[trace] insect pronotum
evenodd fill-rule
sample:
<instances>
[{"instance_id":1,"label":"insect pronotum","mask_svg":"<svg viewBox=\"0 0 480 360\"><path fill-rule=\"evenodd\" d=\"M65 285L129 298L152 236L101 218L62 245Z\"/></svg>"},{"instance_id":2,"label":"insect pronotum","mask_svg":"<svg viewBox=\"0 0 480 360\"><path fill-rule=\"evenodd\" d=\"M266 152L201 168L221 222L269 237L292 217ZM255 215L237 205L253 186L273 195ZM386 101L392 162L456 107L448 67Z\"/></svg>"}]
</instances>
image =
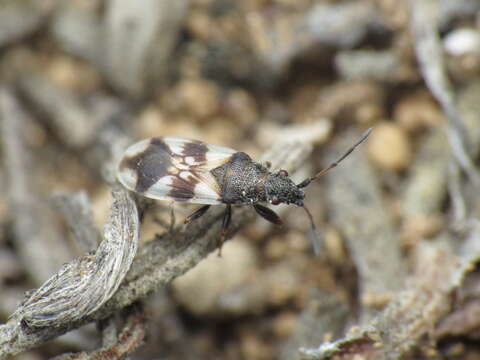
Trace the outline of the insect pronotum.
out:
<instances>
[{"instance_id":1,"label":"insect pronotum","mask_svg":"<svg viewBox=\"0 0 480 360\"><path fill-rule=\"evenodd\" d=\"M303 208L308 216L314 233L316 229L311 213L304 205L305 194L302 189L335 167L369 136L372 129L368 129L355 144L351 147L337 160L315 175L297 184L291 180L286 169L271 173L268 168L252 160L248 154L225 147L207 144L203 142L179 137L156 137L140 141L130 146L125 152L118 166L117 178L128 189L148 198L202 204L202 206L185 219L185 223L195 220L205 214L211 205L226 204L226 210L223 218L220 242L220 248L223 243L230 223L233 205L251 205L261 217L277 225L282 225L282 221L276 213L260 203L268 203L273 205L286 204L294 204Z\"/></svg>"}]
</instances>

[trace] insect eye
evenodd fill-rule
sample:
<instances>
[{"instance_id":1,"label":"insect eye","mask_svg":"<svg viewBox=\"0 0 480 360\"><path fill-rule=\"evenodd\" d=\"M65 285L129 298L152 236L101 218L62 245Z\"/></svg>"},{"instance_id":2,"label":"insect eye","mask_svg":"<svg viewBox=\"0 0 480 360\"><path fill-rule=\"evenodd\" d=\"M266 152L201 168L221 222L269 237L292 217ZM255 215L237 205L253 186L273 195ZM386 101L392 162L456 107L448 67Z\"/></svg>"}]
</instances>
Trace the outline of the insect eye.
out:
<instances>
[{"instance_id":1,"label":"insect eye","mask_svg":"<svg viewBox=\"0 0 480 360\"><path fill-rule=\"evenodd\" d=\"M283 170L281 170L278 172L280 176L288 177L287 176L289 175L287 171L282 169Z\"/></svg>"},{"instance_id":2,"label":"insect eye","mask_svg":"<svg viewBox=\"0 0 480 360\"><path fill-rule=\"evenodd\" d=\"M271 204L274 205L276 205L280 204L280 201L278 197L273 197L271 200Z\"/></svg>"}]
</instances>

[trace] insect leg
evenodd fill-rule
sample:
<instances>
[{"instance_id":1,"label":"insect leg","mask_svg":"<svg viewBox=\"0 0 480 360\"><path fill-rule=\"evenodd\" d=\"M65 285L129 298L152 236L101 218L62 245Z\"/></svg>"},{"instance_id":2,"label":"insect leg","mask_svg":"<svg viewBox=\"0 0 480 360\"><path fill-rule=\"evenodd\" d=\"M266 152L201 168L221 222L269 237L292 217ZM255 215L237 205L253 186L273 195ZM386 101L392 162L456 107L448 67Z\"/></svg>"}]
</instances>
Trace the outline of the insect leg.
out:
<instances>
[{"instance_id":1,"label":"insect leg","mask_svg":"<svg viewBox=\"0 0 480 360\"><path fill-rule=\"evenodd\" d=\"M168 223L159 217L155 214L154 213L153 218L154 222L158 224L165 229L171 234L173 230L175 225L176 219L175 221L174 207L174 203L173 201L169 203L170 217L170 222Z\"/></svg>"},{"instance_id":2,"label":"insect leg","mask_svg":"<svg viewBox=\"0 0 480 360\"><path fill-rule=\"evenodd\" d=\"M191 214L184 220L184 224L186 224L192 221L197 219L206 213L208 209L209 209L211 205L206 205L201 207Z\"/></svg>"},{"instance_id":3,"label":"insect leg","mask_svg":"<svg viewBox=\"0 0 480 360\"><path fill-rule=\"evenodd\" d=\"M170 204L170 224L169 231L171 234L175 225L176 220L174 210L174 201L171 201Z\"/></svg>"},{"instance_id":4,"label":"insect leg","mask_svg":"<svg viewBox=\"0 0 480 360\"><path fill-rule=\"evenodd\" d=\"M268 221L280 226L283 225L283 222L277 214L272 210L268 208L258 204L254 204L256 205L253 205L257 213L261 216Z\"/></svg>"},{"instance_id":5,"label":"insect leg","mask_svg":"<svg viewBox=\"0 0 480 360\"><path fill-rule=\"evenodd\" d=\"M230 203L226 206L226 210L222 221L222 227L220 240L219 245L218 243L219 249L218 256L221 256L221 252L223 244L225 241L229 225L230 225L232 212Z\"/></svg>"}]
</instances>

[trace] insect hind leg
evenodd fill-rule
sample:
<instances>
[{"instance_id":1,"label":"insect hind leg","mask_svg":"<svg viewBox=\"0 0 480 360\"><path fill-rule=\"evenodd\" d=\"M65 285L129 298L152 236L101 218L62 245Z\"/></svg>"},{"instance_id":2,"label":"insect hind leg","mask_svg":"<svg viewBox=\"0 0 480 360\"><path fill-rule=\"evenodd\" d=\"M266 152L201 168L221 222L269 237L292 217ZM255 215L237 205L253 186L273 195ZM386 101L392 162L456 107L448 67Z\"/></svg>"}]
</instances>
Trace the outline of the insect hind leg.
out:
<instances>
[{"instance_id":1,"label":"insect hind leg","mask_svg":"<svg viewBox=\"0 0 480 360\"><path fill-rule=\"evenodd\" d=\"M222 222L221 235L218 245L218 256L221 256L221 251L224 243L226 239L226 237L231 220L232 211L232 207L229 203L226 207L226 210L224 214Z\"/></svg>"},{"instance_id":2,"label":"insect hind leg","mask_svg":"<svg viewBox=\"0 0 480 360\"><path fill-rule=\"evenodd\" d=\"M211 205L206 205L201 207L188 216L184 221L184 224L187 224L199 218L205 214L207 212Z\"/></svg>"},{"instance_id":3,"label":"insect hind leg","mask_svg":"<svg viewBox=\"0 0 480 360\"><path fill-rule=\"evenodd\" d=\"M174 211L174 203L172 200L169 205L170 217L170 221L169 223L161 218L156 214L155 213L152 217L154 222L156 223L166 230L170 233L172 233L176 222L176 219ZM162 208L164 207L159 207Z\"/></svg>"}]
</instances>

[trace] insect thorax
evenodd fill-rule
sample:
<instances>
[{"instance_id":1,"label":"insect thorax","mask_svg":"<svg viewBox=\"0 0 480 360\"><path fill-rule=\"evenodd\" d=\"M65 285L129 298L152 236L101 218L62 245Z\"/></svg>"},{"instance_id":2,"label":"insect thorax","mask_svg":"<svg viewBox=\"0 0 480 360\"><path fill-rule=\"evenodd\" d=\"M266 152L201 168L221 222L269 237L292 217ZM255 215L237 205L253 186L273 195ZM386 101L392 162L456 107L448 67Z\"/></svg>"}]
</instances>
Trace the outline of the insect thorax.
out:
<instances>
[{"instance_id":1,"label":"insect thorax","mask_svg":"<svg viewBox=\"0 0 480 360\"><path fill-rule=\"evenodd\" d=\"M230 204L252 204L267 201L264 183L269 173L265 167L255 162L246 154L242 152L238 152L233 155L231 160L225 164L211 171L221 189L222 202Z\"/></svg>"}]
</instances>

